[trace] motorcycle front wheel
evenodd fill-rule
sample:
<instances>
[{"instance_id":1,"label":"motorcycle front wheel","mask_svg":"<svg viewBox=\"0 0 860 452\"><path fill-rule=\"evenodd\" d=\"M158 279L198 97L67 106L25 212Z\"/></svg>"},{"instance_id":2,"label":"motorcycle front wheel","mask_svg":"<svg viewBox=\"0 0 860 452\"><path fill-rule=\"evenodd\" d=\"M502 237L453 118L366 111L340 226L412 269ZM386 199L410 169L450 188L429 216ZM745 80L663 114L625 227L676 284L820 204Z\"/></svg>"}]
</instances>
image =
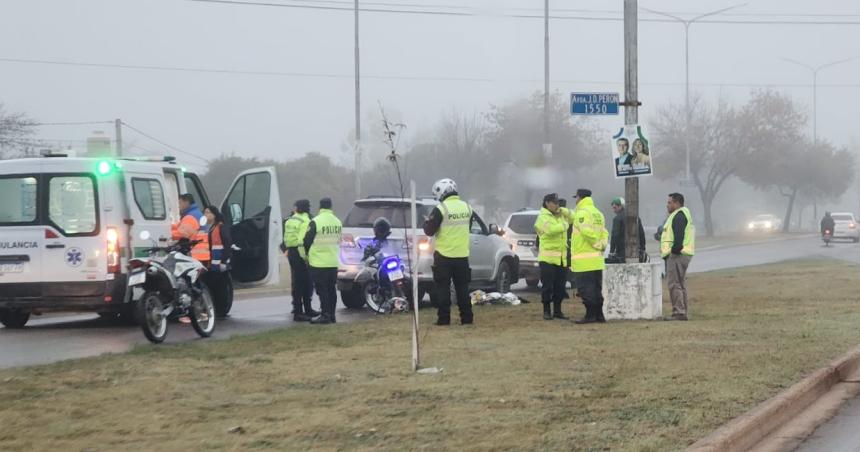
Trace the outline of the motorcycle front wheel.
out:
<instances>
[{"instance_id":1,"label":"motorcycle front wheel","mask_svg":"<svg viewBox=\"0 0 860 452\"><path fill-rule=\"evenodd\" d=\"M214 304L212 296L207 286L203 285L200 295L193 300L191 304L190 311L191 324L195 331L202 337L209 337L213 334L215 327L215 319L216 317Z\"/></svg>"},{"instance_id":2,"label":"motorcycle front wheel","mask_svg":"<svg viewBox=\"0 0 860 452\"><path fill-rule=\"evenodd\" d=\"M387 305L387 298L383 295L381 290L375 282L371 281L365 285L363 289L366 305L373 311L379 314L384 314L388 313L389 309Z\"/></svg>"},{"instance_id":3,"label":"motorcycle front wheel","mask_svg":"<svg viewBox=\"0 0 860 452\"><path fill-rule=\"evenodd\" d=\"M144 334L151 343L162 343L165 339L167 335L167 316L163 314L165 304L157 292L145 292L137 304L138 312L137 318L140 324Z\"/></svg>"}]
</instances>

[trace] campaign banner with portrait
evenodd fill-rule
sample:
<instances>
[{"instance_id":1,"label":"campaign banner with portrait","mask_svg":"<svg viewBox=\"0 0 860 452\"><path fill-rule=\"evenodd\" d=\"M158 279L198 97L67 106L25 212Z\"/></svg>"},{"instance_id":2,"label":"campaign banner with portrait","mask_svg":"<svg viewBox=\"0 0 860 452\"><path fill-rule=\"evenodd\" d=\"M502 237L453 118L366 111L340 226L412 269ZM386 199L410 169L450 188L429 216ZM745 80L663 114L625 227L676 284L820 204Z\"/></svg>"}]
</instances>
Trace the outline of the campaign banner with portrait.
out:
<instances>
[{"instance_id":1,"label":"campaign banner with portrait","mask_svg":"<svg viewBox=\"0 0 860 452\"><path fill-rule=\"evenodd\" d=\"M611 144L611 159L616 178L622 178L644 176L653 174L653 166L651 150L651 144L644 134L641 125L627 125L621 128L619 132L612 137Z\"/></svg>"}]
</instances>

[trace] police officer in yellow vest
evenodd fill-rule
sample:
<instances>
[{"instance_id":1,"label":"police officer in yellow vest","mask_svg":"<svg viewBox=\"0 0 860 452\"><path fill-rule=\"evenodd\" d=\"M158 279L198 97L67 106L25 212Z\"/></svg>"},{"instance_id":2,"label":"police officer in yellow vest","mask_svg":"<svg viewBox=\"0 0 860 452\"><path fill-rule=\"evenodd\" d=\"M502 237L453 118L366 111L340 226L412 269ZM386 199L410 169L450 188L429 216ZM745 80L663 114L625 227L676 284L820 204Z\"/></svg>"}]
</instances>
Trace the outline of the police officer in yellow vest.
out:
<instances>
[{"instance_id":1,"label":"police officer in yellow vest","mask_svg":"<svg viewBox=\"0 0 860 452\"><path fill-rule=\"evenodd\" d=\"M576 286L586 308L586 315L581 319L574 322L578 324L602 323L606 321L603 314L602 275L605 265L604 252L608 244L609 234L605 226L605 219L603 215L595 206L591 197L592 193L589 189L578 189L574 197L577 203L573 211L563 210L573 228L571 247L571 269L574 274Z\"/></svg>"},{"instance_id":2,"label":"police officer in yellow vest","mask_svg":"<svg viewBox=\"0 0 860 452\"><path fill-rule=\"evenodd\" d=\"M337 295L336 288L340 246L342 235L342 223L334 214L332 210L332 202L330 198L321 198L319 205L320 209L317 216L309 223L303 242L308 258L310 276L320 299L321 315L312 319L311 324L325 324L336 323L335 311L337 302Z\"/></svg>"},{"instance_id":3,"label":"police officer in yellow vest","mask_svg":"<svg viewBox=\"0 0 860 452\"><path fill-rule=\"evenodd\" d=\"M321 314L313 309L311 304L313 288L307 261L307 256L304 246L304 238L307 232L310 221L310 202L306 199L300 199L294 203L293 215L284 224L284 243L291 272L292 302L293 308L292 312L294 322L308 321Z\"/></svg>"},{"instance_id":4,"label":"police officer in yellow vest","mask_svg":"<svg viewBox=\"0 0 860 452\"><path fill-rule=\"evenodd\" d=\"M425 233L429 236L435 236L435 246L433 272L436 295L438 299L437 316L437 325L449 325L451 302L450 286L453 280L462 325L473 324L473 314L468 289L471 278L471 270L469 265L470 243L470 232L472 209L468 204L460 199L455 181L448 179L441 179L432 186L432 194L440 203L432 211L423 227Z\"/></svg>"},{"instance_id":5,"label":"police officer in yellow vest","mask_svg":"<svg viewBox=\"0 0 860 452\"><path fill-rule=\"evenodd\" d=\"M666 277L672 305L672 315L664 320L679 320L686 321L688 317L688 296L686 284L686 274L688 267L695 252L695 229L689 209L684 207L685 201L684 196L679 193L671 193L667 205L669 216L662 229L661 244L661 254L666 262Z\"/></svg>"},{"instance_id":6,"label":"police officer in yellow vest","mask_svg":"<svg viewBox=\"0 0 860 452\"><path fill-rule=\"evenodd\" d=\"M540 276L542 287L541 293L545 320L560 319L568 319L561 311L561 304L566 295L566 269L569 264L567 258L568 252L567 237L568 223L566 218L561 214L557 193L546 194L543 200L543 204L534 226L535 231L539 239L539 253L538 258L540 269Z\"/></svg>"}]
</instances>

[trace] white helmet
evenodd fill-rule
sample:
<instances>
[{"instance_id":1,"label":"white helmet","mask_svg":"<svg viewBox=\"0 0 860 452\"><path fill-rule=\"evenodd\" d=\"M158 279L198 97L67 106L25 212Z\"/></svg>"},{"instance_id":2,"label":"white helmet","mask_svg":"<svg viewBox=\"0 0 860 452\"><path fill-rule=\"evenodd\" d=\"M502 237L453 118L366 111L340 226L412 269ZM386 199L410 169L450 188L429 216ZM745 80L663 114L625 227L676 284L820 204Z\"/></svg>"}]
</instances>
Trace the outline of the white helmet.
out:
<instances>
[{"instance_id":1,"label":"white helmet","mask_svg":"<svg viewBox=\"0 0 860 452\"><path fill-rule=\"evenodd\" d=\"M445 178L446 179L441 179L434 183L432 189L432 193L434 197L437 201L441 201L443 198L449 194L457 191L457 186L455 182L451 179Z\"/></svg>"}]
</instances>

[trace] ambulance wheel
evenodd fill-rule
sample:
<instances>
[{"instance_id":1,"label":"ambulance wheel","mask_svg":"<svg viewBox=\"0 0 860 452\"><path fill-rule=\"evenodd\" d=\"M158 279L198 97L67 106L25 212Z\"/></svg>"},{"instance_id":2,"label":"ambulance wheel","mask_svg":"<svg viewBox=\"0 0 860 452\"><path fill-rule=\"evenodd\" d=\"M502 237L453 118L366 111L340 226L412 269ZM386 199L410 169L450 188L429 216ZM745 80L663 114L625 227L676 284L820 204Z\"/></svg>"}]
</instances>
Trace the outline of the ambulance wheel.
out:
<instances>
[{"instance_id":1,"label":"ambulance wheel","mask_svg":"<svg viewBox=\"0 0 860 452\"><path fill-rule=\"evenodd\" d=\"M213 280L208 283L215 307L216 318L222 319L227 317L232 308L234 293L233 283L229 276L219 275L217 281Z\"/></svg>"},{"instance_id":2,"label":"ambulance wheel","mask_svg":"<svg viewBox=\"0 0 860 452\"><path fill-rule=\"evenodd\" d=\"M30 313L23 311L20 309L0 309L0 323L10 329L19 329L24 327L30 318Z\"/></svg>"}]
</instances>

